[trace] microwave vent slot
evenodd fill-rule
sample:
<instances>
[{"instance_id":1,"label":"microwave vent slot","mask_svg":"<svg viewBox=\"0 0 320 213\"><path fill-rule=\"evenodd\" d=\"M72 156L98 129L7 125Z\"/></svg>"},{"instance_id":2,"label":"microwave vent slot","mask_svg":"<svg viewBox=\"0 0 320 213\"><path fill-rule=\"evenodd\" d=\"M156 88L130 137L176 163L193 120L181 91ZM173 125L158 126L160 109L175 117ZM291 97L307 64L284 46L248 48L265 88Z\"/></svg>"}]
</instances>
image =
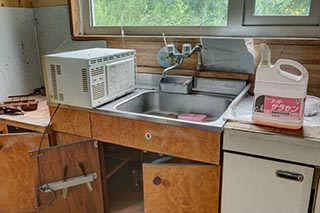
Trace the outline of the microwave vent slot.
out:
<instances>
[{"instance_id":1,"label":"microwave vent slot","mask_svg":"<svg viewBox=\"0 0 320 213\"><path fill-rule=\"evenodd\" d=\"M57 75L61 75L62 74L61 71L61 65L56 65L56 69Z\"/></svg>"},{"instance_id":2,"label":"microwave vent slot","mask_svg":"<svg viewBox=\"0 0 320 213\"><path fill-rule=\"evenodd\" d=\"M56 70L56 66L54 64L50 64L50 68L52 83L53 94L53 98L56 100L58 100L58 94L57 85Z\"/></svg>"},{"instance_id":3,"label":"microwave vent slot","mask_svg":"<svg viewBox=\"0 0 320 213\"><path fill-rule=\"evenodd\" d=\"M83 88L83 92L88 92L89 88L88 83L88 76L87 69L83 68L81 69L82 77L82 82Z\"/></svg>"},{"instance_id":4,"label":"microwave vent slot","mask_svg":"<svg viewBox=\"0 0 320 213\"><path fill-rule=\"evenodd\" d=\"M104 67L99 67L101 68L98 68L94 70L92 68L91 72L91 76L102 75L104 71L103 68Z\"/></svg>"},{"instance_id":5,"label":"microwave vent slot","mask_svg":"<svg viewBox=\"0 0 320 213\"><path fill-rule=\"evenodd\" d=\"M59 93L59 99L60 101L64 101L64 94L63 93Z\"/></svg>"},{"instance_id":6,"label":"microwave vent slot","mask_svg":"<svg viewBox=\"0 0 320 213\"><path fill-rule=\"evenodd\" d=\"M92 96L93 100L96 100L105 96L105 88L103 83L99 83L101 84L93 85L92 86Z\"/></svg>"}]
</instances>

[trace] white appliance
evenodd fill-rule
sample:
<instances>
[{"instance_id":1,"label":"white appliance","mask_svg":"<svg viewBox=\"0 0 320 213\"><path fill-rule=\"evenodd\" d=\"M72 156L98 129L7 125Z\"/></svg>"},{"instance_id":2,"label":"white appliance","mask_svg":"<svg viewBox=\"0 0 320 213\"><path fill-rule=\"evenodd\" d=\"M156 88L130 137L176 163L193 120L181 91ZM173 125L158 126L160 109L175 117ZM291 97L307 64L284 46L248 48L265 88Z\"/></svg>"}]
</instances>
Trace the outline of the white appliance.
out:
<instances>
[{"instance_id":1,"label":"white appliance","mask_svg":"<svg viewBox=\"0 0 320 213\"><path fill-rule=\"evenodd\" d=\"M45 70L47 92L51 103L59 103L74 106L88 108L93 108L113 100L130 92L135 89L136 58L136 54L135 50L127 49L94 48L47 55L44 56Z\"/></svg>"}]
</instances>

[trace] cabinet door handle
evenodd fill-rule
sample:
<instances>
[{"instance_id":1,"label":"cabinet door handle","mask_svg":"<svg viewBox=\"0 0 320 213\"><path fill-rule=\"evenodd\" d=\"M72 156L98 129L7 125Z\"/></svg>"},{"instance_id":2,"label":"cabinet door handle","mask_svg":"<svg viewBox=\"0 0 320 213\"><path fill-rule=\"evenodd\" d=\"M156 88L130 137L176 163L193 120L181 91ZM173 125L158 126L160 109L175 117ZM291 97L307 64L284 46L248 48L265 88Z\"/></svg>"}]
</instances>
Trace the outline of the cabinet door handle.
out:
<instances>
[{"instance_id":1,"label":"cabinet door handle","mask_svg":"<svg viewBox=\"0 0 320 213\"><path fill-rule=\"evenodd\" d=\"M152 134L148 132L146 132L145 135L145 139L147 140L151 140L152 138Z\"/></svg>"},{"instance_id":2,"label":"cabinet door handle","mask_svg":"<svg viewBox=\"0 0 320 213\"><path fill-rule=\"evenodd\" d=\"M161 178L159 176L155 176L157 177L154 177L153 182L154 185L160 185L161 183Z\"/></svg>"},{"instance_id":3,"label":"cabinet door handle","mask_svg":"<svg viewBox=\"0 0 320 213\"><path fill-rule=\"evenodd\" d=\"M281 170L277 170L276 172L276 176L280 178L283 178L296 181L301 182L302 182L304 178L303 174L301 174L293 172Z\"/></svg>"}]
</instances>

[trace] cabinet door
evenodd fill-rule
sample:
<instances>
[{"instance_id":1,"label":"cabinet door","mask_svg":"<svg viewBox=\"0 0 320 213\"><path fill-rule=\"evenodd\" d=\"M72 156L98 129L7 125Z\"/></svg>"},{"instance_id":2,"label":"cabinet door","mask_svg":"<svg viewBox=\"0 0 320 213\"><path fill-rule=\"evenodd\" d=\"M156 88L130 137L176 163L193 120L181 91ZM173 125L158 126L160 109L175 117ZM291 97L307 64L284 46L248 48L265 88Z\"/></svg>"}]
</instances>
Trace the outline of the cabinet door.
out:
<instances>
[{"instance_id":1,"label":"cabinet door","mask_svg":"<svg viewBox=\"0 0 320 213\"><path fill-rule=\"evenodd\" d=\"M143 164L143 175L144 197L144 207L145 213L154 213L158 212L173 213L183 212L186 213L218 213L219 206L220 174L220 167L213 165L201 165L197 164L193 165L165 164L154 165L152 164Z\"/></svg>"},{"instance_id":2,"label":"cabinet door","mask_svg":"<svg viewBox=\"0 0 320 213\"><path fill-rule=\"evenodd\" d=\"M224 160L222 184L222 200L221 213L247 213L251 212L268 213L307 213L310 196L314 169L308 167L291 164L251 157L236 154L224 153Z\"/></svg>"},{"instance_id":3,"label":"cabinet door","mask_svg":"<svg viewBox=\"0 0 320 213\"><path fill-rule=\"evenodd\" d=\"M35 194L35 187L33 179L32 166L29 157L29 151L37 149L42 136L42 134L36 133L19 133L14 134L0 134L0 212L28 212L33 210L32 204ZM48 140L46 136L42 147L48 147Z\"/></svg>"},{"instance_id":4,"label":"cabinet door","mask_svg":"<svg viewBox=\"0 0 320 213\"><path fill-rule=\"evenodd\" d=\"M82 142L77 142L70 144L47 148L41 150L40 166L38 168L37 159L37 151L31 152L30 155L34 177L35 185L38 186L40 181L42 184L55 182L73 178L81 177L91 173L96 173L97 178L91 182L92 190L89 190L86 184L83 184L70 187L67 190L67 196L63 197L63 190L56 190L56 201L46 209L42 210L41 213L54 213L58 212L69 213L90 213L88 212L100 213L104 212L102 188L102 182L100 172L99 154L98 143L95 141L86 141ZM40 196L41 206L44 206L52 200L53 193L41 193ZM41 180L39 180L39 170L41 174Z\"/></svg>"},{"instance_id":5,"label":"cabinet door","mask_svg":"<svg viewBox=\"0 0 320 213\"><path fill-rule=\"evenodd\" d=\"M314 213L320 213L320 174L317 174L315 181L317 186L315 194L314 204L313 209L314 207L313 212ZM318 168L317 170L319 170Z\"/></svg>"}]
</instances>

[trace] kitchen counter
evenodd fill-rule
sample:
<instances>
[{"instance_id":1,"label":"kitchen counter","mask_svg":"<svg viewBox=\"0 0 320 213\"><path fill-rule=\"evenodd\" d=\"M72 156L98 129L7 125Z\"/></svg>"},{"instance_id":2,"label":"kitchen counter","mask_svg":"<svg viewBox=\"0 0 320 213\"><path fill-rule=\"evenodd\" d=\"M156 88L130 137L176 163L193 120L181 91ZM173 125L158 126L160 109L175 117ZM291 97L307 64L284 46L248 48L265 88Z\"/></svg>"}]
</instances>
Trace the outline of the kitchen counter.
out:
<instances>
[{"instance_id":1,"label":"kitchen counter","mask_svg":"<svg viewBox=\"0 0 320 213\"><path fill-rule=\"evenodd\" d=\"M231 129L240 130L266 134L275 135L277 134L284 135L313 140L320 140L320 112L316 116L310 117L305 117L304 119L303 128L299 130L289 130L271 127L259 125L256 125L251 122L253 96L247 95L240 101L233 111L228 113L225 117L228 121L224 128Z\"/></svg>"},{"instance_id":2,"label":"kitchen counter","mask_svg":"<svg viewBox=\"0 0 320 213\"><path fill-rule=\"evenodd\" d=\"M233 112L229 112L226 116L229 120L224 128L224 135L223 150L226 151L236 152L275 159L285 160L286 161L306 164L320 166L320 158L318 157L320 152L320 129L319 114L313 117L305 117L303 128L299 130L290 130L259 125L251 124L251 112L253 97L251 96L245 96L234 109Z\"/></svg>"},{"instance_id":3,"label":"kitchen counter","mask_svg":"<svg viewBox=\"0 0 320 213\"><path fill-rule=\"evenodd\" d=\"M47 125L48 125L50 118L49 111L47 103L47 100L45 96L37 95L33 96L30 96L30 98L34 98L39 101L37 110L24 112L26 113L22 115L10 114L1 114L0 117L0 122L4 125L9 125L20 128L28 129L34 131L43 132Z\"/></svg>"}]
</instances>

